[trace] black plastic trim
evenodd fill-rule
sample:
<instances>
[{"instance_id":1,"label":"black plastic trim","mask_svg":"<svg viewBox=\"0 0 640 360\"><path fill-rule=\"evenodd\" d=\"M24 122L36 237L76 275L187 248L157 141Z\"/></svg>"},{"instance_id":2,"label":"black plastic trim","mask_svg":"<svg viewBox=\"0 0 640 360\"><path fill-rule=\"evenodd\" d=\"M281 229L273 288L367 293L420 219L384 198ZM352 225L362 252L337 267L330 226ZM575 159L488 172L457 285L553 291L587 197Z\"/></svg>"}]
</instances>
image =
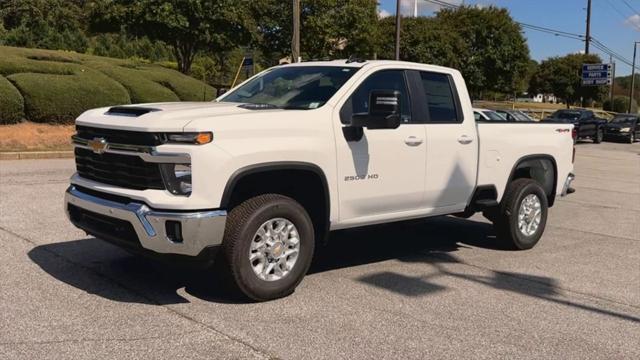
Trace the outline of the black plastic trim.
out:
<instances>
[{"instance_id":1,"label":"black plastic trim","mask_svg":"<svg viewBox=\"0 0 640 360\"><path fill-rule=\"evenodd\" d=\"M325 216L327 223L329 223L330 215L330 194L327 180L323 170L315 164L303 162L292 162L286 161L284 162L273 162L250 165L239 169L234 172L229 179L226 185L221 199L220 208L228 209L232 195L237 184L240 180L246 176L262 172L289 170L301 170L310 171L319 176L324 189L325 207Z\"/></svg>"},{"instance_id":2,"label":"black plastic trim","mask_svg":"<svg viewBox=\"0 0 640 360\"><path fill-rule=\"evenodd\" d=\"M551 194L547 194L548 202L548 206L552 208L556 196L555 192L557 187L557 183L559 174L558 173L556 160L553 156L546 154L532 154L521 157L513 166L509 176L508 181L503 192L503 194L505 193L507 188L512 181L516 171L520 165L524 162L532 160L549 160L553 166L554 172L554 176L553 185L551 190Z\"/></svg>"}]
</instances>

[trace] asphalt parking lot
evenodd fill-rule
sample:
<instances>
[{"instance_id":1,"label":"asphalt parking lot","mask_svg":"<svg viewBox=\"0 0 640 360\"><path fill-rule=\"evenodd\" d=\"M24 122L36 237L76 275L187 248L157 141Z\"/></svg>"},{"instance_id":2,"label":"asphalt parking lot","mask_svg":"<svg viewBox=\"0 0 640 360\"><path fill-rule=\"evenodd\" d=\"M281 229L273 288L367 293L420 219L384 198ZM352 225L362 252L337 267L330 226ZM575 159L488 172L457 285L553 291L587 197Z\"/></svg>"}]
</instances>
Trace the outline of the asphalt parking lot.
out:
<instances>
[{"instance_id":1,"label":"asphalt parking lot","mask_svg":"<svg viewBox=\"0 0 640 360\"><path fill-rule=\"evenodd\" d=\"M535 249L522 252L505 251L495 246L491 226L479 215L468 220L446 217L336 233L322 256L292 297L260 304L240 302L219 288L209 273L160 263L131 255L71 227L64 215L61 201L74 167L72 160L40 160L0 161L0 359L71 358L278 358L284 359L391 358L414 359L439 358L483 358L640 359L640 145L583 142L577 146L575 194L558 201L551 210L545 235Z\"/></svg>"}]
</instances>

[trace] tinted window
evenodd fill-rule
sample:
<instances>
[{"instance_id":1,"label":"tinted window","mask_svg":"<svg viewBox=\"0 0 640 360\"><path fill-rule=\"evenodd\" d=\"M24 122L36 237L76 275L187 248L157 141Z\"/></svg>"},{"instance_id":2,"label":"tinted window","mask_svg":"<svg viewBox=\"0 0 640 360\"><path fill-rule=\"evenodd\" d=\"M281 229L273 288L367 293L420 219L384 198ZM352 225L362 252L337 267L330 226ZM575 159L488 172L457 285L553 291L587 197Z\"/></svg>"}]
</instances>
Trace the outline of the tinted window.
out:
<instances>
[{"instance_id":1,"label":"tinted window","mask_svg":"<svg viewBox=\"0 0 640 360\"><path fill-rule=\"evenodd\" d=\"M576 111L560 110L558 110L551 115L552 118L564 119L571 120L575 120L579 118L580 116L580 112Z\"/></svg>"},{"instance_id":2,"label":"tinted window","mask_svg":"<svg viewBox=\"0 0 640 360\"><path fill-rule=\"evenodd\" d=\"M634 123L637 119L636 117L630 116L617 116L610 122L615 123Z\"/></svg>"},{"instance_id":3,"label":"tinted window","mask_svg":"<svg viewBox=\"0 0 640 360\"><path fill-rule=\"evenodd\" d=\"M351 98L352 110L353 114L369 112L369 95L372 90L396 90L400 91L402 123L407 123L411 121L410 102L404 76L404 71L400 70L383 70L375 73L369 76L358 88L353 94Z\"/></svg>"},{"instance_id":4,"label":"tinted window","mask_svg":"<svg viewBox=\"0 0 640 360\"><path fill-rule=\"evenodd\" d=\"M427 97L429 116L431 122L458 122L458 117L455 103L454 96L449 77L448 75L444 74L428 72L421 72L422 83Z\"/></svg>"}]
</instances>

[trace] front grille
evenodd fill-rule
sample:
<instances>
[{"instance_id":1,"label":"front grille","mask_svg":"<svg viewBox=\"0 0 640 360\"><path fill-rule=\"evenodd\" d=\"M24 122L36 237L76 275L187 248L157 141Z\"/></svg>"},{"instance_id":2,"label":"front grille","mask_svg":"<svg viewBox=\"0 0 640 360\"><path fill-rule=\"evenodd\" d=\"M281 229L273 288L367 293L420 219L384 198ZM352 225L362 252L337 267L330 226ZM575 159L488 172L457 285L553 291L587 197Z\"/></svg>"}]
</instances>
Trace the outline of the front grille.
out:
<instances>
[{"instance_id":1,"label":"front grille","mask_svg":"<svg viewBox=\"0 0 640 360\"><path fill-rule=\"evenodd\" d=\"M114 241L121 241L135 245L139 245L139 239L132 224L128 221L115 218L92 212L76 206L72 204L68 204L68 210L71 221L77 226L90 234L102 239Z\"/></svg>"},{"instance_id":2,"label":"front grille","mask_svg":"<svg viewBox=\"0 0 640 360\"><path fill-rule=\"evenodd\" d=\"M165 190L158 164L143 161L140 157L133 155L125 155L110 153L97 154L90 150L77 147L75 149L76 168L79 175L84 178L102 183L138 190L155 189Z\"/></svg>"},{"instance_id":3,"label":"front grille","mask_svg":"<svg viewBox=\"0 0 640 360\"><path fill-rule=\"evenodd\" d=\"M152 146L156 146L163 143L161 135L156 133L107 129L83 126L76 126L77 136L83 139L90 140L97 138L104 138L109 143L133 145Z\"/></svg>"}]
</instances>

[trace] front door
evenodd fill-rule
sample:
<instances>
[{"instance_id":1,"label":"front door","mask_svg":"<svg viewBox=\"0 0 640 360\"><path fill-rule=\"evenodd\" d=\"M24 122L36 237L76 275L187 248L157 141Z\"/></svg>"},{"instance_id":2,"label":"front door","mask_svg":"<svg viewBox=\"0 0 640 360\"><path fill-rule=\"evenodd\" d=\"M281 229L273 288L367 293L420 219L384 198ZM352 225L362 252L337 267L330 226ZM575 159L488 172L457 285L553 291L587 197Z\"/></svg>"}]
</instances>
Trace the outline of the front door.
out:
<instances>
[{"instance_id":1,"label":"front door","mask_svg":"<svg viewBox=\"0 0 640 360\"><path fill-rule=\"evenodd\" d=\"M380 70L369 75L336 111L336 117L340 117L340 121L336 121L335 132L337 156L338 187L340 203L340 220L344 223L360 223L375 222L376 216L418 209L423 206L423 199L426 155L425 132L424 125L412 123L410 98L407 87L405 70ZM351 115L357 113L366 113L369 108L369 95L372 90L400 90L402 124L396 129L363 129L362 139L349 141L344 134L345 124L349 124Z\"/></svg>"}]
</instances>

